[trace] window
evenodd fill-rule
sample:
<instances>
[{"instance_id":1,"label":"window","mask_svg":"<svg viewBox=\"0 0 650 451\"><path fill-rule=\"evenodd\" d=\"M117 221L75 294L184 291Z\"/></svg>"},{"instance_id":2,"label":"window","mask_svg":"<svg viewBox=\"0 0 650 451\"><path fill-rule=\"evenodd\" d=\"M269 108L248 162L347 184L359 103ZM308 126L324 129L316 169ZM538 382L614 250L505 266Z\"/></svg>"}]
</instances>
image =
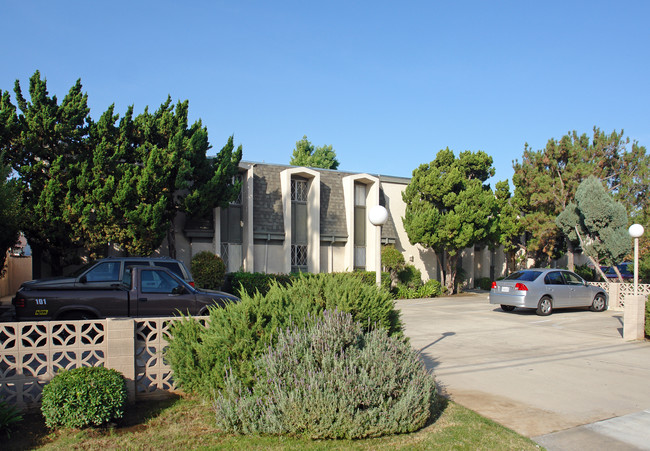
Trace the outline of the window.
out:
<instances>
[{"instance_id":1,"label":"window","mask_svg":"<svg viewBox=\"0 0 650 451\"><path fill-rule=\"evenodd\" d=\"M354 187L354 268L363 270L366 266L366 193L367 187L365 185L357 183Z\"/></svg>"},{"instance_id":2,"label":"window","mask_svg":"<svg viewBox=\"0 0 650 451\"><path fill-rule=\"evenodd\" d=\"M568 272L563 272L564 277L568 285L584 285L583 281L580 277L573 273L566 271Z\"/></svg>"},{"instance_id":3,"label":"window","mask_svg":"<svg viewBox=\"0 0 650 451\"><path fill-rule=\"evenodd\" d=\"M564 279L562 278L562 274L559 272L552 272L548 274L547 274L544 280L544 283L550 285L563 285L564 283Z\"/></svg>"},{"instance_id":4,"label":"window","mask_svg":"<svg viewBox=\"0 0 650 451\"><path fill-rule=\"evenodd\" d=\"M308 249L308 207L307 203L308 197L308 184L306 179L295 177L291 178L291 207L292 211L291 216L291 272L306 272L308 269L307 259Z\"/></svg>"},{"instance_id":5,"label":"window","mask_svg":"<svg viewBox=\"0 0 650 451\"><path fill-rule=\"evenodd\" d=\"M141 273L141 289L142 293L149 293L172 294L175 290L182 286L180 282L175 279L169 274L163 271L147 270L143 270Z\"/></svg>"},{"instance_id":6,"label":"window","mask_svg":"<svg viewBox=\"0 0 650 451\"><path fill-rule=\"evenodd\" d=\"M86 278L87 282L97 282L120 281L120 261L113 261L111 262L107 262L101 263L95 267L90 271L86 274Z\"/></svg>"},{"instance_id":7,"label":"window","mask_svg":"<svg viewBox=\"0 0 650 451\"><path fill-rule=\"evenodd\" d=\"M505 280L533 281L535 280L542 274L538 271L522 270L524 271L518 271L508 276Z\"/></svg>"},{"instance_id":8,"label":"window","mask_svg":"<svg viewBox=\"0 0 650 451\"><path fill-rule=\"evenodd\" d=\"M158 261L154 261L154 266L166 268L173 272L175 274L184 279L185 279L185 277L179 264L175 262Z\"/></svg>"}]
</instances>

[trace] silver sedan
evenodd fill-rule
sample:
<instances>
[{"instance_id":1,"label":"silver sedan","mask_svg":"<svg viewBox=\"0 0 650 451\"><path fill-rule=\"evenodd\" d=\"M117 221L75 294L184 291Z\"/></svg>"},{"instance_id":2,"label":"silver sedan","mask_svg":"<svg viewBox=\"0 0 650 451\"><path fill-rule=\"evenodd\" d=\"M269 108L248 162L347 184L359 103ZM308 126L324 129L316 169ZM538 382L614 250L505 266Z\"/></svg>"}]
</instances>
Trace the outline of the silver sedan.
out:
<instances>
[{"instance_id":1,"label":"silver sedan","mask_svg":"<svg viewBox=\"0 0 650 451\"><path fill-rule=\"evenodd\" d=\"M543 316L550 315L554 309L570 307L590 307L592 311L604 311L607 307L607 293L600 287L588 285L581 277L571 271L556 269L527 269L513 273L504 279L499 281L493 282L489 297L490 304L497 304L505 311L512 311L517 307L535 309L537 314Z\"/></svg>"}]
</instances>

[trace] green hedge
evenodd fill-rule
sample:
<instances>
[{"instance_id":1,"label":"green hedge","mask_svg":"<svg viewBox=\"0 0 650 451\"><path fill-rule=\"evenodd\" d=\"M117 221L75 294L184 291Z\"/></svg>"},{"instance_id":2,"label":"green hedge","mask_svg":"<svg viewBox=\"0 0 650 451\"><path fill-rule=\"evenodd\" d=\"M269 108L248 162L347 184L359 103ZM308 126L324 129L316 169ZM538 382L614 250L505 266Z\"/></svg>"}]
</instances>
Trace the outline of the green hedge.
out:
<instances>
[{"instance_id":1,"label":"green hedge","mask_svg":"<svg viewBox=\"0 0 650 451\"><path fill-rule=\"evenodd\" d=\"M263 295L267 293L272 285L276 283L282 286L286 286L291 284L296 280L302 277L310 277L314 275L309 273L274 274L239 272L234 272L226 275L226 281L224 286L224 290L239 296L244 292L251 297L257 292ZM338 274L342 277L349 277L358 278L368 285L372 286L376 286L376 273L373 271L353 271L355 272L333 273L329 274ZM381 280L382 288L388 290L390 286L390 275L386 272L382 272Z\"/></svg>"},{"instance_id":2,"label":"green hedge","mask_svg":"<svg viewBox=\"0 0 650 451\"><path fill-rule=\"evenodd\" d=\"M485 277L481 277L476 280L475 286L481 289L482 290L484 290L491 291L492 281L490 278Z\"/></svg>"},{"instance_id":3,"label":"green hedge","mask_svg":"<svg viewBox=\"0 0 650 451\"><path fill-rule=\"evenodd\" d=\"M300 277L300 274L275 274L239 272L227 273L226 280L225 290L241 297L243 292L252 297L257 291L264 296L275 282L283 287L290 284L296 279Z\"/></svg>"},{"instance_id":4,"label":"green hedge","mask_svg":"<svg viewBox=\"0 0 650 451\"><path fill-rule=\"evenodd\" d=\"M66 371L59 372L43 389L41 410L47 426L51 428L62 427L82 428L91 425L98 426L123 416L124 408L127 398L127 391L124 376L115 370L102 367L82 367Z\"/></svg>"},{"instance_id":5,"label":"green hedge","mask_svg":"<svg viewBox=\"0 0 650 451\"><path fill-rule=\"evenodd\" d=\"M194 281L197 287L210 290L219 290L223 286L225 277L225 264L222 258L219 256L207 251L203 251L195 255L191 261L191 270Z\"/></svg>"},{"instance_id":6,"label":"green hedge","mask_svg":"<svg viewBox=\"0 0 650 451\"><path fill-rule=\"evenodd\" d=\"M174 379L183 390L210 397L214 391L223 388L225 369L231 368L235 375L247 385L252 384L253 360L275 342L279 331L328 309L351 313L354 319L370 328L376 325L385 329L392 335L400 335L402 326L391 294L366 283L360 277L344 274L321 274L298 277L293 284L284 286L274 281L266 294L257 293L251 296L245 291L241 291L241 302L210 310L210 319L206 328L190 317L177 322L172 326L170 344L166 351L166 358L174 372Z\"/></svg>"},{"instance_id":7,"label":"green hedge","mask_svg":"<svg viewBox=\"0 0 650 451\"><path fill-rule=\"evenodd\" d=\"M384 329L374 329L363 333L361 324L353 322L351 314L327 311L316 319L306 321L302 326L281 331L276 346L268 349L256 360L256 372L252 390L247 389L232 373L227 379L225 389L216 396L214 403L218 427L223 430L243 434L267 434L300 435L315 439L356 439L412 432L424 426L429 419L436 394L435 383L416 353L406 341L390 337Z\"/></svg>"}]
</instances>

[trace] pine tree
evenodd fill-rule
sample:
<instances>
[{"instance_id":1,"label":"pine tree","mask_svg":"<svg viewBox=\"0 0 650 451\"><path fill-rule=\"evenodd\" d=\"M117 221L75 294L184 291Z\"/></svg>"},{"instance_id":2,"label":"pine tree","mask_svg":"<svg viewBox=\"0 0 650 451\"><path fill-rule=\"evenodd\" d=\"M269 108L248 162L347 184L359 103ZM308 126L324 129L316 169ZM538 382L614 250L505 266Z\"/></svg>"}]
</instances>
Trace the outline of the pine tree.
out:
<instances>
[{"instance_id":1,"label":"pine tree","mask_svg":"<svg viewBox=\"0 0 650 451\"><path fill-rule=\"evenodd\" d=\"M590 176L578 186L575 197L575 202L570 202L565 209L556 219L557 226L570 240L579 242L582 249L589 258L603 279L607 280L600 267L601 263L614 267L620 282L624 281L616 266L632 249L631 242L627 230L628 218L626 210L623 204L614 200L607 192L601 181L594 176Z\"/></svg>"},{"instance_id":2,"label":"pine tree","mask_svg":"<svg viewBox=\"0 0 650 451\"><path fill-rule=\"evenodd\" d=\"M521 220L526 232L526 248L528 255L542 265L547 264L551 259L560 257L567 245L569 256L569 266L572 267L573 243L565 241L563 235L555 223L555 218L574 200L576 191L580 183L591 175L603 180L611 193L624 203L631 217L648 210L649 202L644 194L650 186L650 155L646 155L645 148L633 142L629 150L630 139L623 136L623 131L606 134L594 126L592 137L574 131L566 134L560 140L550 139L544 149L534 151L526 144L521 162L515 160L513 182L515 186L514 204L521 213Z\"/></svg>"},{"instance_id":3,"label":"pine tree","mask_svg":"<svg viewBox=\"0 0 650 451\"><path fill-rule=\"evenodd\" d=\"M293 152L290 164L296 166L301 166L336 170L339 165L335 152L331 144L315 148L305 135L300 141L296 142L296 147Z\"/></svg>"}]
</instances>

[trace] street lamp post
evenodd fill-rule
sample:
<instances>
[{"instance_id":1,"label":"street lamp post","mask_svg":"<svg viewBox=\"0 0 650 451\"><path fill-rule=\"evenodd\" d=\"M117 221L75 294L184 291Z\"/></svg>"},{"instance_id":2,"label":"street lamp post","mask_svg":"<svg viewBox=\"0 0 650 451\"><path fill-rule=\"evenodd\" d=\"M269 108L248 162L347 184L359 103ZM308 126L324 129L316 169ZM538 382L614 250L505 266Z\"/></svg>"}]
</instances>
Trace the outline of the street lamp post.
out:
<instances>
[{"instance_id":1,"label":"street lamp post","mask_svg":"<svg viewBox=\"0 0 650 451\"><path fill-rule=\"evenodd\" d=\"M638 295L638 241L644 232L643 226L639 224L634 224L628 228L629 235L634 239L634 295L625 299L624 314L623 335L625 340L641 340L644 336L645 312L645 301L644 297Z\"/></svg>"},{"instance_id":2,"label":"street lamp post","mask_svg":"<svg viewBox=\"0 0 650 451\"><path fill-rule=\"evenodd\" d=\"M634 295L638 297L638 262L639 256L638 244L639 238L643 235L644 231L643 225L638 224L634 224L629 227L628 231L630 236L634 239Z\"/></svg>"},{"instance_id":3,"label":"street lamp post","mask_svg":"<svg viewBox=\"0 0 650 451\"><path fill-rule=\"evenodd\" d=\"M376 254L375 258L376 278L376 283L378 288L381 288L381 228L386 222L388 218L388 213L385 207L377 205L370 209L368 216L370 222L377 227L376 234Z\"/></svg>"}]
</instances>

